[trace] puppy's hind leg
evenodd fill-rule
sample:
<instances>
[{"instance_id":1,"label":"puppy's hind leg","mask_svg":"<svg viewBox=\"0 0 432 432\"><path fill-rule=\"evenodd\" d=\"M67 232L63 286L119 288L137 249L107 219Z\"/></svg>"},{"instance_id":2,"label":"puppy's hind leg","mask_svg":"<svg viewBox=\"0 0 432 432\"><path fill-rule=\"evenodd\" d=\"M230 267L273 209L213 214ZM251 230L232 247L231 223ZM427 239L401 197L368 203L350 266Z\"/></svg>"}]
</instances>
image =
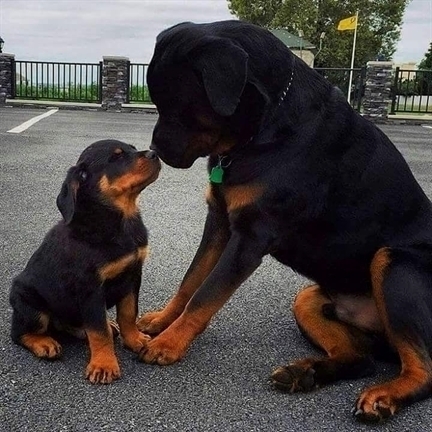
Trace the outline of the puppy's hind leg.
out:
<instances>
[{"instance_id":1,"label":"puppy's hind leg","mask_svg":"<svg viewBox=\"0 0 432 432\"><path fill-rule=\"evenodd\" d=\"M32 290L15 282L12 288L10 298L10 302L13 308L11 335L13 341L25 347L38 357L52 360L58 358L61 354L61 345L54 339L47 334L47 330L50 318L48 314L34 306L32 300L36 294L32 293Z\"/></svg>"}]
</instances>

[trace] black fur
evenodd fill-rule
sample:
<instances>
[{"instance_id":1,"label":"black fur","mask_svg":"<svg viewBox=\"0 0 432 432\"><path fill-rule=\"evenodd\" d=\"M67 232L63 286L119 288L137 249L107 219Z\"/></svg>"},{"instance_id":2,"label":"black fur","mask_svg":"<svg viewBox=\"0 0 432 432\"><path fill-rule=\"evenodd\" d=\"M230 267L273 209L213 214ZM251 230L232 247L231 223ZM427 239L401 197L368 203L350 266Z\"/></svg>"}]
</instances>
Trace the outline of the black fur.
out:
<instances>
[{"instance_id":1,"label":"black fur","mask_svg":"<svg viewBox=\"0 0 432 432\"><path fill-rule=\"evenodd\" d=\"M133 146L114 140L103 140L90 145L81 155L76 166L70 168L57 199L57 205L63 217L47 234L42 243L30 259L23 272L14 279L9 299L13 309L11 336L15 342L22 344L27 335L46 335L48 330L45 321L59 324L63 327L106 333L107 327L106 309L116 306L128 295L132 295L136 303L141 282L142 258L138 257L119 270L117 275L113 269L108 276L101 276L105 267L147 246L147 232L137 208L134 214L125 214L113 200L113 195L101 186L103 176L114 186L117 180L134 172L133 184L122 183L124 189L117 191L115 196L130 195L132 209L140 191L157 177L160 167L159 161L151 151L138 152ZM48 352L36 352L28 346L37 356L50 358L58 356Z\"/></svg>"},{"instance_id":2,"label":"black fur","mask_svg":"<svg viewBox=\"0 0 432 432\"><path fill-rule=\"evenodd\" d=\"M432 207L401 154L383 132L351 108L340 91L289 51L284 44L265 29L238 21L205 24L182 23L159 34L147 77L150 93L160 115L153 133L152 147L165 162L175 167L189 168L198 157L209 157L209 171L220 163L225 167L222 184L210 184L208 196L209 214L201 245L178 293L161 313L144 315L139 324L142 329L162 334L148 343L142 357L148 362L171 363L184 355L188 345L207 324L210 317L242 282L259 266L263 256L268 254L317 283L321 291L335 307L336 319L347 320L346 305L351 315L354 309L370 302L344 329L349 334L351 325L383 335L399 353L405 370L415 370L413 377L400 386L407 392L400 396L390 393L391 406L382 409L394 413L403 403L424 397L432 376L431 349L432 317ZM217 255L216 264L203 267L208 251ZM341 363L338 369L333 369L332 380L345 375ZM380 250L387 251L388 260L380 261L374 258ZM416 360L428 372L423 376L415 367ZM421 374L422 387L410 386ZM380 418L379 407L366 417ZM190 275L203 282L191 286ZM174 343L182 335L182 345ZM364 317L367 328L362 327Z\"/></svg>"}]
</instances>

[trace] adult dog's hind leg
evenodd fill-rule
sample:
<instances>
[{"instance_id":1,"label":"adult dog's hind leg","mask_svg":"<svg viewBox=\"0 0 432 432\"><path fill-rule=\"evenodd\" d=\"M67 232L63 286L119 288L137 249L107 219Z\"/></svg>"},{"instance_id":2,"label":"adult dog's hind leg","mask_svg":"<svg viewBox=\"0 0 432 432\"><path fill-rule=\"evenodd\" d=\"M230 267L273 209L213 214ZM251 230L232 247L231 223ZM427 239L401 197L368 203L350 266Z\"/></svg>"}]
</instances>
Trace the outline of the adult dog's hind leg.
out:
<instances>
[{"instance_id":1,"label":"adult dog's hind leg","mask_svg":"<svg viewBox=\"0 0 432 432\"><path fill-rule=\"evenodd\" d=\"M352 379L372 374L375 370L369 356L371 346L370 339L361 331L352 326L336 320L327 318L323 312L323 308L330 304L330 300L317 284L306 288L297 295L294 304L293 309L296 320L301 330L309 340L326 352L327 358L307 358L293 362L288 365L275 369L271 376L273 384L279 389L291 392L308 391L334 381L342 379Z\"/></svg>"},{"instance_id":2,"label":"adult dog's hind leg","mask_svg":"<svg viewBox=\"0 0 432 432\"><path fill-rule=\"evenodd\" d=\"M420 255L415 256L415 251L381 249L376 253L371 266L371 272L374 298L380 315L384 325L387 337L398 353L401 363L401 371L399 376L390 381L367 388L361 394L356 404L355 416L362 421L380 421L394 414L401 408L406 405L430 396L432 391L432 364L430 353L432 342L432 280L430 272L430 258L425 258Z\"/></svg>"}]
</instances>

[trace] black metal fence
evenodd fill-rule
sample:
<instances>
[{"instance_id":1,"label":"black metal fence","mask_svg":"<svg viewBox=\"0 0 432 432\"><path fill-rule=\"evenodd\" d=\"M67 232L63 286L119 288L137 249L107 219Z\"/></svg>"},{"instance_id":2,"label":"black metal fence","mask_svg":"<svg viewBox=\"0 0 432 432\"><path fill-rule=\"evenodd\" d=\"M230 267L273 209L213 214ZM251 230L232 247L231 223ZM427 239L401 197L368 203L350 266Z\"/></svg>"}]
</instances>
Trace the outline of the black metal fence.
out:
<instances>
[{"instance_id":1,"label":"black metal fence","mask_svg":"<svg viewBox=\"0 0 432 432\"><path fill-rule=\"evenodd\" d=\"M392 98L391 113L401 112L420 113L432 113L432 70L407 70L397 67L395 71L394 81L392 91Z\"/></svg>"},{"instance_id":2,"label":"black metal fence","mask_svg":"<svg viewBox=\"0 0 432 432\"><path fill-rule=\"evenodd\" d=\"M63 101L84 102L101 102L101 78L102 62L98 63L74 63L52 62L26 61L15 61L14 73L15 77L14 82L14 97L24 99L59 100Z\"/></svg>"},{"instance_id":3,"label":"black metal fence","mask_svg":"<svg viewBox=\"0 0 432 432\"><path fill-rule=\"evenodd\" d=\"M362 99L364 95L366 72L366 67L361 68L313 68L334 85L341 89L348 99L348 93L349 93L350 101L351 106L358 111L361 111ZM350 75L352 70L352 82L350 91L348 92Z\"/></svg>"},{"instance_id":4,"label":"black metal fence","mask_svg":"<svg viewBox=\"0 0 432 432\"><path fill-rule=\"evenodd\" d=\"M129 92L128 103L151 103L150 95L149 94L146 79L148 64L138 63L130 63L129 72Z\"/></svg>"},{"instance_id":5,"label":"black metal fence","mask_svg":"<svg viewBox=\"0 0 432 432\"><path fill-rule=\"evenodd\" d=\"M128 103L151 103L151 99L148 90L146 79L148 64L138 63L130 63L129 74L129 92ZM333 84L341 89L345 95L348 95L349 77L351 70L350 68L314 68ZM350 97L350 104L360 112L362 99L364 95L366 68L357 68L353 69L353 76Z\"/></svg>"},{"instance_id":6,"label":"black metal fence","mask_svg":"<svg viewBox=\"0 0 432 432\"><path fill-rule=\"evenodd\" d=\"M94 102L101 103L102 89L102 62L96 63L75 63L26 61L18 60L13 63L12 95L16 98L28 99L55 100L77 102ZM432 113L432 70L407 70L396 68L394 75L392 91L391 113L401 112L420 113ZM354 109L361 110L365 86L366 67L360 68L316 68L314 69L334 85L339 87L344 94L350 97L350 102ZM148 64L142 63L129 63L128 90L127 103L151 103L146 79ZM351 70L353 74L351 88L348 89Z\"/></svg>"}]
</instances>

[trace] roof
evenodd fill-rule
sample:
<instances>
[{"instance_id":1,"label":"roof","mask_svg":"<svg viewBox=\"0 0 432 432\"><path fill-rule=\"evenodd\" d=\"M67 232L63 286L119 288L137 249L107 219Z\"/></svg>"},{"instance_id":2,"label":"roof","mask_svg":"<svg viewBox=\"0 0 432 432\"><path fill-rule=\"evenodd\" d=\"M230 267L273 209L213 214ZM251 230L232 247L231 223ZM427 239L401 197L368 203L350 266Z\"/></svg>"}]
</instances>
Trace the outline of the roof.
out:
<instances>
[{"instance_id":1,"label":"roof","mask_svg":"<svg viewBox=\"0 0 432 432\"><path fill-rule=\"evenodd\" d=\"M287 30L279 28L281 29L270 29L270 31L284 43L288 48L293 49L313 49L317 47L305 39L294 35L290 33Z\"/></svg>"}]
</instances>

